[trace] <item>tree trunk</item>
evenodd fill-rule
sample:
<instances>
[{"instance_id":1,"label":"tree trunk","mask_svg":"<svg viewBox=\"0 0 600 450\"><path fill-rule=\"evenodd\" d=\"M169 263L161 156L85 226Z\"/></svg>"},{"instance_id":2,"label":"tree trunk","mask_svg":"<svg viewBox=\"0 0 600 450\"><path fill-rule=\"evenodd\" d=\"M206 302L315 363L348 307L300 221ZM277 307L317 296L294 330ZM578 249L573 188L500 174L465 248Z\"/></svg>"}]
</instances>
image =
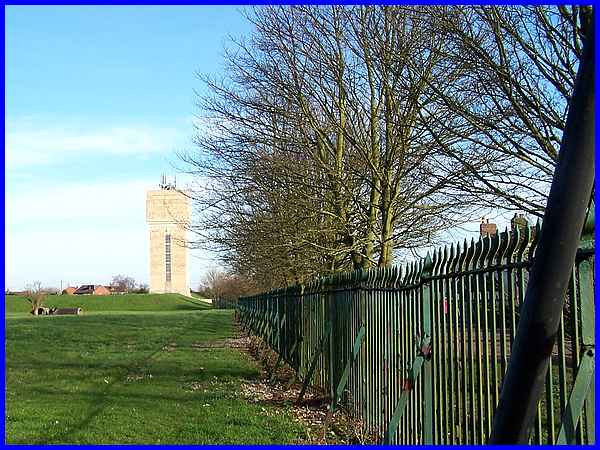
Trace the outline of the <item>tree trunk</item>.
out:
<instances>
[{"instance_id":1,"label":"tree trunk","mask_svg":"<svg viewBox=\"0 0 600 450\"><path fill-rule=\"evenodd\" d=\"M381 236L381 248L378 266L380 267L384 267L392 264L393 260L393 256L392 252L394 247L394 243L392 237L394 226L389 187L386 186L383 192L381 204L382 225Z\"/></svg>"}]
</instances>

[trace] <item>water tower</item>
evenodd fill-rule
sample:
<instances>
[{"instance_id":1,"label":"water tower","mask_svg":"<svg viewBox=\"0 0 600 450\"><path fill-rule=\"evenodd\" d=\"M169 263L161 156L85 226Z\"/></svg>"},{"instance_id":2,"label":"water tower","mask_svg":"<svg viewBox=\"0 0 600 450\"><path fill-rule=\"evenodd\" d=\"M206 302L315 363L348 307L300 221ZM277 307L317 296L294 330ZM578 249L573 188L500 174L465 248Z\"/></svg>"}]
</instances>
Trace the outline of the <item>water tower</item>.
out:
<instances>
[{"instance_id":1,"label":"water tower","mask_svg":"<svg viewBox=\"0 0 600 450\"><path fill-rule=\"evenodd\" d=\"M186 244L186 229L190 222L191 210L191 203L189 197L182 191L177 189L175 182L171 184L166 182L166 177L162 175L159 189L147 191L146 208L146 215L149 228L150 258L150 293L179 293L190 297L190 291L188 269L188 250Z\"/></svg>"}]
</instances>

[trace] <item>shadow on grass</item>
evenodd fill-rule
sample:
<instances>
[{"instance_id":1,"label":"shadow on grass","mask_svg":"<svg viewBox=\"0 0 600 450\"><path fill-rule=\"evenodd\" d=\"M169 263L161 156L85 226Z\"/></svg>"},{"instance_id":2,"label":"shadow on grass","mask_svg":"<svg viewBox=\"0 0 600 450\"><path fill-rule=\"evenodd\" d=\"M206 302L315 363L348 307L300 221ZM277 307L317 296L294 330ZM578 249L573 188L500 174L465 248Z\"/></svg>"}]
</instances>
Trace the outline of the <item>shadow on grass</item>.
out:
<instances>
[{"instance_id":1,"label":"shadow on grass","mask_svg":"<svg viewBox=\"0 0 600 450\"><path fill-rule=\"evenodd\" d=\"M100 394L93 396L92 400L97 405L83 420L69 428L52 439L50 435L42 436L36 443L45 443L58 440L62 441L68 436L72 435L74 431L79 432L91 423L92 420L97 416L106 408L109 399L108 394L114 385L124 382L122 377L109 382L102 392ZM132 369L137 367L144 366L153 358L162 351L162 347L160 347L144 358L135 362L130 366Z\"/></svg>"},{"instance_id":2,"label":"shadow on grass","mask_svg":"<svg viewBox=\"0 0 600 450\"><path fill-rule=\"evenodd\" d=\"M217 367L210 367L215 361L206 361L207 371L198 368L186 369L191 350L188 346L181 361L167 361L155 359L161 355L174 356L163 349L170 342L181 341L182 337L181 330L165 339L146 356L126 364L121 363L91 362L87 364L77 361L61 362L50 359L46 361L30 361L26 364L8 364L7 368L14 370L34 370L40 368L67 372L69 380L75 384L79 381L89 381L89 373L83 373L78 377L71 373L73 369L82 369L94 371L112 369L119 373L109 375L110 379L105 385L98 384L94 387L86 388L75 393L71 390L60 388L31 387L27 390L31 398L42 397L56 398L59 402L66 397L76 401L83 401L91 406L87 413L78 421L57 432L48 431L34 439L28 439L27 444L43 444L77 442L76 436L85 433L95 419L118 400L118 406L137 405L146 403L157 404L170 401L176 404L189 404L197 401L200 407L204 401L235 400L235 391L226 383L238 380L254 380L260 375L255 369L242 367L234 362L228 362L225 357L228 353L221 350L215 351L215 357L221 356L221 361L216 361ZM153 376L152 384L156 382L156 392L152 392L152 386L145 381L129 381L127 376L150 372ZM160 393L160 389L171 389L174 384L181 386L181 394ZM187 329L185 334L197 333L195 329ZM196 383L195 389L190 388L190 383Z\"/></svg>"},{"instance_id":3,"label":"shadow on grass","mask_svg":"<svg viewBox=\"0 0 600 450\"><path fill-rule=\"evenodd\" d=\"M57 370L69 371L73 369L83 369L92 371L101 370L109 370L113 369L122 372L119 376L125 378L130 374L138 373L141 371L151 373L154 378L164 377L166 379L174 378L179 379L183 377L197 380L208 379L213 377L217 377L221 380L236 379L255 380L258 376L256 371L242 368L231 365L225 365L207 370L187 369L182 366L186 361L155 365L150 367L128 364L117 363L113 364L97 363L84 364L73 362L68 363L44 362L44 367L50 371ZM6 365L8 369L15 370L34 370L40 367L35 364ZM89 373L83 373L78 377L69 372L68 376L70 381L84 381L89 380Z\"/></svg>"},{"instance_id":4,"label":"shadow on grass","mask_svg":"<svg viewBox=\"0 0 600 450\"><path fill-rule=\"evenodd\" d=\"M190 383L183 383L179 382L181 389L181 395L141 392L115 392L113 388L120 384L126 387L130 383L125 383L121 380L116 380L103 389L95 390L91 389L78 391L76 400L88 401L92 404L101 399L106 402L108 401L119 400L119 406L135 405L134 406L149 402L166 401L173 401L178 403L200 403L208 401L223 400L230 400L235 398L236 391L232 391L226 380L224 383L227 388L215 389L214 384L211 384L209 379L199 380L193 384L201 383L200 388L206 389L207 393L197 387L190 389ZM32 395L62 398L66 395L73 399L73 392L65 389L52 389L40 387L33 388L29 391ZM263 405L281 405L283 401L260 401L256 404ZM253 381L250 377L247 381Z\"/></svg>"}]
</instances>

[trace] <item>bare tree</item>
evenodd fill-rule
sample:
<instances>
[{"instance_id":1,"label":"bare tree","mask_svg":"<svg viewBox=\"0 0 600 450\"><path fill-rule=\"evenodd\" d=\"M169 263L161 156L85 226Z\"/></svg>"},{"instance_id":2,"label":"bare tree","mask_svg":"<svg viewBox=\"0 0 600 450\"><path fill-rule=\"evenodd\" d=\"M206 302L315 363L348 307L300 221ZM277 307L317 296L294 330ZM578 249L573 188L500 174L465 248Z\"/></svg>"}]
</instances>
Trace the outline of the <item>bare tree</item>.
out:
<instances>
[{"instance_id":1,"label":"bare tree","mask_svg":"<svg viewBox=\"0 0 600 450\"><path fill-rule=\"evenodd\" d=\"M134 290L136 286L135 278L122 275L115 275L112 279L111 286L118 288L122 291L127 292Z\"/></svg>"},{"instance_id":2,"label":"bare tree","mask_svg":"<svg viewBox=\"0 0 600 450\"><path fill-rule=\"evenodd\" d=\"M205 219L196 229L201 239L223 251L223 259L239 273L261 283L281 285L319 274L393 263L394 252L412 249L435 240L438 232L465 219L466 204L454 196L452 180L466 171L447 155L422 122L421 108L432 96L427 80L437 75L444 60L434 37L422 31L421 17L430 11L416 8L364 7L257 7L250 19L257 30L249 41L239 41L226 55L228 79L222 80L204 79L213 94L200 99L200 107L212 126L196 137L200 155L181 155L192 171L202 180L202 192L195 195ZM405 61L418 58L422 65L417 69Z\"/></svg>"},{"instance_id":3,"label":"bare tree","mask_svg":"<svg viewBox=\"0 0 600 450\"><path fill-rule=\"evenodd\" d=\"M448 44L440 50L450 62L448 73L452 78L449 90L437 79L432 79L430 85L435 94L430 105L420 114L429 119L430 131L437 136L441 133L452 135L455 141L440 142L449 156L470 172L470 176L461 178L457 190L463 198L479 199L483 203L492 207L526 211L531 214L542 217L564 130L567 110L582 50L583 31L591 19L591 6L470 6L466 7L447 7L445 15L433 17L429 23L431 32ZM451 69L461 66L469 70L458 71ZM431 114L436 111L446 111L443 115Z\"/></svg>"},{"instance_id":4,"label":"bare tree","mask_svg":"<svg viewBox=\"0 0 600 450\"><path fill-rule=\"evenodd\" d=\"M223 287L226 276L225 272L221 270L214 268L210 268L204 275L201 282L205 289L205 292L213 298L218 298L221 294L223 290Z\"/></svg>"},{"instance_id":5,"label":"bare tree","mask_svg":"<svg viewBox=\"0 0 600 450\"><path fill-rule=\"evenodd\" d=\"M249 39L235 40L225 54L226 76L219 80L203 77L211 94L198 98L206 128L200 128L195 140L199 152L181 155L190 173L196 175L200 185L194 196L203 219L194 226L198 244L219 251L223 261L236 275L266 289L300 281L318 274L392 264L397 255L437 242L442 231L471 220L485 207L522 210L541 216L564 127L565 114L581 51L581 31L590 19L589 7L502 7L274 6L256 8L248 16L255 30Z\"/></svg>"},{"instance_id":6,"label":"bare tree","mask_svg":"<svg viewBox=\"0 0 600 450\"><path fill-rule=\"evenodd\" d=\"M442 52L443 42L429 32L425 25L429 17L440 13L436 7L387 7L377 8L361 7L352 10L353 31L351 41L359 62L352 104L356 110L348 136L355 146L371 178L364 181L370 187L368 233L377 230L378 265L385 266L392 263L394 250L408 250L434 242L438 232L472 217L474 212L469 210L470 204L453 197L452 180L460 179L466 172L445 155L437 141L446 142L446 135L435 139L429 132L421 113L434 94L429 87L430 80L438 77L447 64Z\"/></svg>"},{"instance_id":7,"label":"bare tree","mask_svg":"<svg viewBox=\"0 0 600 450\"><path fill-rule=\"evenodd\" d=\"M26 299L30 302L31 306L31 314L37 316L40 308L42 308L47 294L43 288L40 281L35 281L26 287L25 295Z\"/></svg>"},{"instance_id":8,"label":"bare tree","mask_svg":"<svg viewBox=\"0 0 600 450\"><path fill-rule=\"evenodd\" d=\"M202 291L207 295L211 297L214 305L218 307L229 306L237 303L237 299L241 296L247 295L256 290L252 283L240 276L235 274L225 272L218 269L210 269L204 276L201 284L203 287Z\"/></svg>"}]
</instances>

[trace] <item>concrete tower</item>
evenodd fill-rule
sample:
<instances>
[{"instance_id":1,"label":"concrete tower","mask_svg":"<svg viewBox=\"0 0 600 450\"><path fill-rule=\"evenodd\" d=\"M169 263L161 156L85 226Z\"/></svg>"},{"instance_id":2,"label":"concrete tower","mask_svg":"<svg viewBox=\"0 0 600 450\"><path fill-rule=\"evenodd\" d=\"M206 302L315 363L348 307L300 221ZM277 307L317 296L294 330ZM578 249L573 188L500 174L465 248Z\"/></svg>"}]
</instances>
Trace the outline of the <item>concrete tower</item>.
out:
<instances>
[{"instance_id":1,"label":"concrete tower","mask_svg":"<svg viewBox=\"0 0 600 450\"><path fill-rule=\"evenodd\" d=\"M147 192L146 214L149 227L150 257L150 293L179 293L190 297L190 291L188 271L188 253L186 244L186 226L190 223L191 203L189 198L173 184L167 184L165 176L163 174L158 190L151 190Z\"/></svg>"}]
</instances>

